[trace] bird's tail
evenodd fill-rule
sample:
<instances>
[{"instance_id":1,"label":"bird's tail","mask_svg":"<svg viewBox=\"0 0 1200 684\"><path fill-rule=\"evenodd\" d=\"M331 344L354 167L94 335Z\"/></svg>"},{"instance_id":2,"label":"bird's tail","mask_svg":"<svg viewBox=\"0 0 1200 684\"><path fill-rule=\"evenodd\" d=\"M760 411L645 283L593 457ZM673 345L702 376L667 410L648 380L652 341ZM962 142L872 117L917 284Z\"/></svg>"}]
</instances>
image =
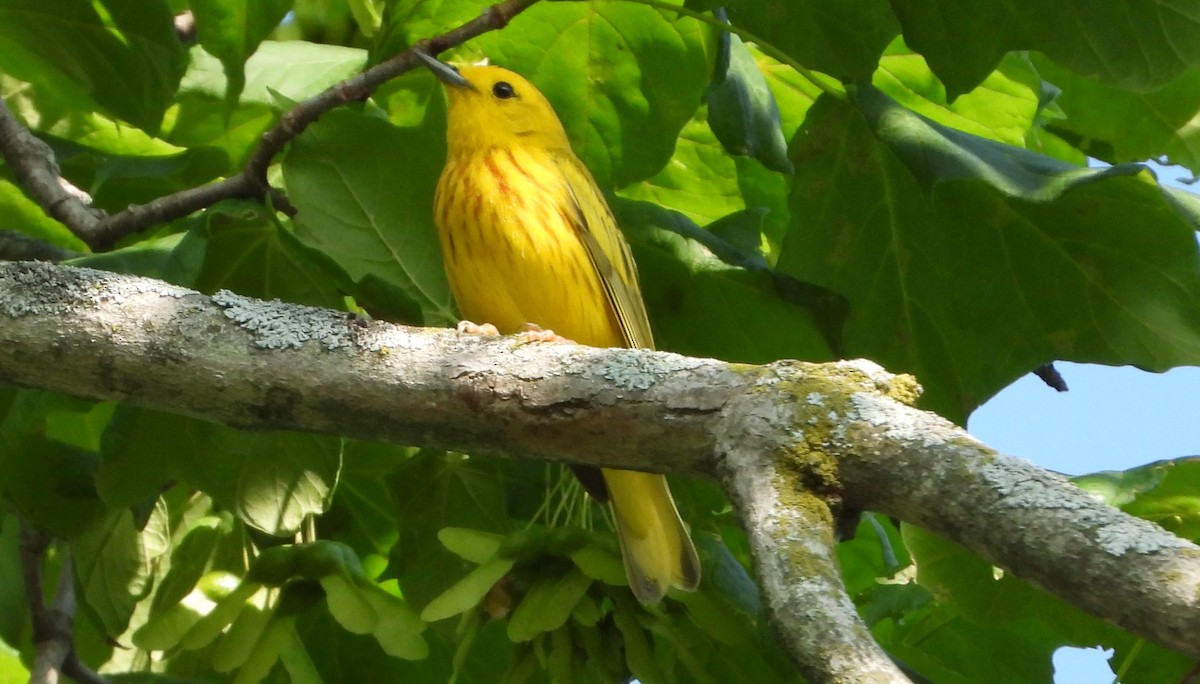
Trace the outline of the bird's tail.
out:
<instances>
[{"instance_id":1,"label":"bird's tail","mask_svg":"<svg viewBox=\"0 0 1200 684\"><path fill-rule=\"evenodd\" d=\"M611 499L628 580L635 596L644 604L658 603L671 585L689 591L697 588L701 572L697 553L675 506L664 476L646 473L605 469L603 473Z\"/></svg>"}]
</instances>

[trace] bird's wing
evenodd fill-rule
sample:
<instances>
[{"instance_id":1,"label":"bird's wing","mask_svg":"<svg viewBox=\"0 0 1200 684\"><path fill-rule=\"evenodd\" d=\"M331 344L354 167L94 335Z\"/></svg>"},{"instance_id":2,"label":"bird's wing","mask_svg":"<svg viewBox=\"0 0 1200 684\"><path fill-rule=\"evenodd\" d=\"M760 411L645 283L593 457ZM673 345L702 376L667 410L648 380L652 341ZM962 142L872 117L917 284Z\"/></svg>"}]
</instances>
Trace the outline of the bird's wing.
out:
<instances>
[{"instance_id":1,"label":"bird's wing","mask_svg":"<svg viewBox=\"0 0 1200 684\"><path fill-rule=\"evenodd\" d=\"M579 159L569 152L556 155L555 161L565 180L575 226L593 267L599 275L607 298L621 326L621 332L627 346L634 348L653 348L654 344L650 325L638 284L637 269L627 242L622 235L602 194L591 175Z\"/></svg>"}]
</instances>

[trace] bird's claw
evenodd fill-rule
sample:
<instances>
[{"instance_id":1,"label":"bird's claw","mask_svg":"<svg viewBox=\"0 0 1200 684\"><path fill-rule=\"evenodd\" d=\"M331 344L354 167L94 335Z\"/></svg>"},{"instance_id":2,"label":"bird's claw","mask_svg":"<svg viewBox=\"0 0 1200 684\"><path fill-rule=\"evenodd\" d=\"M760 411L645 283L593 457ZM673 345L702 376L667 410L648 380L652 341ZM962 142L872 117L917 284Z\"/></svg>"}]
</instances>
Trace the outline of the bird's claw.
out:
<instances>
[{"instance_id":1,"label":"bird's claw","mask_svg":"<svg viewBox=\"0 0 1200 684\"><path fill-rule=\"evenodd\" d=\"M457 324L456 329L459 333L467 334L491 336L499 336L499 332L493 324L489 323L478 324L464 319Z\"/></svg>"}]
</instances>

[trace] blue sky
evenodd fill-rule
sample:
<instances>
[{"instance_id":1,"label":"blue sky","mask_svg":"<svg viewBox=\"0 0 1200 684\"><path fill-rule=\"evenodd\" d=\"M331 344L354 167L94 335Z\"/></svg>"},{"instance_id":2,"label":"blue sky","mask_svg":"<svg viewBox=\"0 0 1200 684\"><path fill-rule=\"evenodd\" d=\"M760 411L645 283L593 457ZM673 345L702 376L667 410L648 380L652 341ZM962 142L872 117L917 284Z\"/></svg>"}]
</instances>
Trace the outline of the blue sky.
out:
<instances>
[{"instance_id":1,"label":"blue sky","mask_svg":"<svg viewBox=\"0 0 1200 684\"><path fill-rule=\"evenodd\" d=\"M1063 363L1057 365L1071 391L1057 394L1032 375L1020 379L976 411L967 425L970 432L990 446L1008 454L1021 457L1046 468L1073 475L1106 470L1123 470L1155 461L1184 456L1200 455L1200 367L1179 368L1159 375L1128 367L1119 368ZM1055 658L1056 684L1094 684L1114 681L1105 654L1097 650L1060 649ZM1176 180L1189 174L1184 170L1155 168L1162 183L1196 192Z\"/></svg>"}]
</instances>

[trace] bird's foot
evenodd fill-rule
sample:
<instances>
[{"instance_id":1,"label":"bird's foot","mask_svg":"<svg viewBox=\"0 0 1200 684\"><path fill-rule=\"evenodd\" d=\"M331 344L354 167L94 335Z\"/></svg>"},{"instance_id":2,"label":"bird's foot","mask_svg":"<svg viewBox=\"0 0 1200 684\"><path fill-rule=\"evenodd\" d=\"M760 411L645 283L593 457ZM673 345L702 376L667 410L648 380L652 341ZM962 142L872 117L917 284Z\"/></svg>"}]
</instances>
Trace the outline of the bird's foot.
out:
<instances>
[{"instance_id":1,"label":"bird's foot","mask_svg":"<svg viewBox=\"0 0 1200 684\"><path fill-rule=\"evenodd\" d=\"M575 343L571 340L555 333L551 330L545 329L533 323L524 323L521 335L525 340L533 342L544 342Z\"/></svg>"},{"instance_id":2,"label":"bird's foot","mask_svg":"<svg viewBox=\"0 0 1200 684\"><path fill-rule=\"evenodd\" d=\"M459 333L490 336L498 336L499 333L496 327L490 323L477 324L471 321L463 320L457 324L456 329Z\"/></svg>"}]
</instances>

